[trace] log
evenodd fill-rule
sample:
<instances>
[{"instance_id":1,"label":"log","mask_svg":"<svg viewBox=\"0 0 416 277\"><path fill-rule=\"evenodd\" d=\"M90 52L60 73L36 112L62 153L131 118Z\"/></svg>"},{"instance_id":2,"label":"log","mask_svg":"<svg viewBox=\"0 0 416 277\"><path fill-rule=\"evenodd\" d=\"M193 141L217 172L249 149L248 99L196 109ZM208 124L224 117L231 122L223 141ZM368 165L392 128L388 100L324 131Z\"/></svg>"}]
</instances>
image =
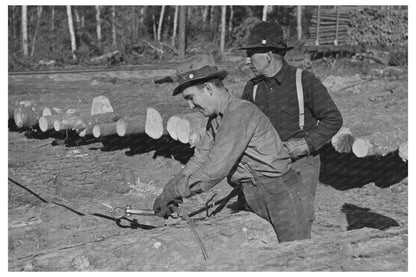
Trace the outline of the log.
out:
<instances>
[{"instance_id":1,"label":"log","mask_svg":"<svg viewBox=\"0 0 416 277\"><path fill-rule=\"evenodd\" d=\"M199 129L204 128L205 128L207 124L208 118L204 116L200 113L189 113L180 116L181 120L177 123L176 128L176 133L178 140L182 142L183 143L189 143L191 140L191 136L193 141L196 139L194 134L198 133Z\"/></svg>"},{"instance_id":2,"label":"log","mask_svg":"<svg viewBox=\"0 0 416 277\"><path fill-rule=\"evenodd\" d=\"M168 120L166 125L166 129L171 138L172 138L175 140L179 139L178 138L176 132L176 127L178 123L181 119L180 117L176 116L171 116Z\"/></svg>"},{"instance_id":3,"label":"log","mask_svg":"<svg viewBox=\"0 0 416 277\"><path fill-rule=\"evenodd\" d=\"M105 113L109 113L114 112L114 111L111 104L109 99L105 96L103 95L99 95L101 96L94 97L92 101L90 114L93 115L101 114Z\"/></svg>"},{"instance_id":4,"label":"log","mask_svg":"<svg viewBox=\"0 0 416 277\"><path fill-rule=\"evenodd\" d=\"M399 145L398 152L399 155L402 160L406 162L408 161L408 142L407 140L403 142Z\"/></svg>"},{"instance_id":5,"label":"log","mask_svg":"<svg viewBox=\"0 0 416 277\"><path fill-rule=\"evenodd\" d=\"M120 117L113 113L113 109L110 102L108 98L102 95L94 97L91 105L91 109L84 109L70 115L62 117L57 118L54 123L54 127L56 131L67 129L71 129L76 131L84 137L88 132L91 133L94 125L105 123L113 122L117 121ZM88 128L84 133L83 131L88 127Z\"/></svg>"},{"instance_id":6,"label":"log","mask_svg":"<svg viewBox=\"0 0 416 277\"><path fill-rule=\"evenodd\" d=\"M361 158L371 156L385 156L391 150L388 145L388 138L377 132L376 133L358 138L355 140L352 146L352 151L356 157Z\"/></svg>"},{"instance_id":7,"label":"log","mask_svg":"<svg viewBox=\"0 0 416 277\"><path fill-rule=\"evenodd\" d=\"M108 63L112 59L116 59L117 56L120 56L120 52L117 50L115 51L106 53L100 56L91 58L90 61L92 64L97 65L105 63Z\"/></svg>"},{"instance_id":8,"label":"log","mask_svg":"<svg viewBox=\"0 0 416 277\"><path fill-rule=\"evenodd\" d=\"M338 131L338 133L332 137L331 142L331 143L336 151L340 153L350 153L352 149L352 145L353 145L355 139L352 134L349 128L343 127Z\"/></svg>"},{"instance_id":9,"label":"log","mask_svg":"<svg viewBox=\"0 0 416 277\"><path fill-rule=\"evenodd\" d=\"M118 120L117 125L117 134L120 136L124 136L133 134L144 133L148 135L152 138L156 139L160 138L163 134L163 121L161 115L154 109L150 107L146 109L146 113L142 113L137 115L133 117L127 117L123 119Z\"/></svg>"},{"instance_id":10,"label":"log","mask_svg":"<svg viewBox=\"0 0 416 277\"><path fill-rule=\"evenodd\" d=\"M109 112L111 113L106 113L93 115L87 118L86 118L84 122L85 126L84 128L79 128L75 126L80 137L84 137L89 134L93 134L93 129L95 125L100 125L100 124L117 122L121 117L121 116L116 113L113 113Z\"/></svg>"},{"instance_id":11,"label":"log","mask_svg":"<svg viewBox=\"0 0 416 277\"><path fill-rule=\"evenodd\" d=\"M86 127L85 120L83 119L87 116L77 113L73 113L71 114L65 114L61 117L55 119L53 124L55 131L69 130L74 129L74 130L83 129Z\"/></svg>"},{"instance_id":12,"label":"log","mask_svg":"<svg viewBox=\"0 0 416 277\"><path fill-rule=\"evenodd\" d=\"M43 112L46 106L42 103L38 103L31 101L23 101L19 103L19 105L15 108L14 113L14 119L16 126L20 128L25 127L33 127L38 124L39 118L44 115Z\"/></svg>"},{"instance_id":13,"label":"log","mask_svg":"<svg viewBox=\"0 0 416 277\"><path fill-rule=\"evenodd\" d=\"M158 139L162 136L164 132L163 121L162 117L159 112L156 109L148 107L150 108L147 108L146 122L145 127L145 131L147 135L154 139Z\"/></svg>"},{"instance_id":14,"label":"log","mask_svg":"<svg viewBox=\"0 0 416 277\"><path fill-rule=\"evenodd\" d=\"M77 110L73 109L69 109L64 113L60 113L49 115L45 115L40 117L38 121L39 127L42 132L45 132L54 128L54 122L57 120L65 118L63 117L73 116L71 115L77 113Z\"/></svg>"},{"instance_id":15,"label":"log","mask_svg":"<svg viewBox=\"0 0 416 277\"><path fill-rule=\"evenodd\" d=\"M93 128L92 133L95 138L98 138L116 134L117 132L117 127L118 122L113 122L111 123L106 123L95 125Z\"/></svg>"}]
</instances>

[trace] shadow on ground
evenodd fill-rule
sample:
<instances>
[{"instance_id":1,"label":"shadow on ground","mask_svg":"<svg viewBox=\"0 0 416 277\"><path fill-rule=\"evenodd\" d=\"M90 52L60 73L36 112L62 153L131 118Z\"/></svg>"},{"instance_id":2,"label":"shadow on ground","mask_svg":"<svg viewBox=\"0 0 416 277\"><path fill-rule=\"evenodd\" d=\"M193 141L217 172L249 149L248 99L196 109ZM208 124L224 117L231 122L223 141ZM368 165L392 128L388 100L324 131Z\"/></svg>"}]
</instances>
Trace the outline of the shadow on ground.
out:
<instances>
[{"instance_id":1,"label":"shadow on ground","mask_svg":"<svg viewBox=\"0 0 416 277\"><path fill-rule=\"evenodd\" d=\"M353 153L339 153L335 151L331 144L327 144L320 149L321 163L320 181L338 190L346 190L354 188L359 188L367 184L372 182L377 186L383 188L389 187L405 179L408 175L408 165L398 155L397 151L390 153L383 157L377 157L373 156L364 158L357 158Z\"/></svg>"},{"instance_id":2,"label":"shadow on ground","mask_svg":"<svg viewBox=\"0 0 416 277\"><path fill-rule=\"evenodd\" d=\"M168 136L163 136L159 139L153 139L145 134L139 134L126 137L120 137L116 135L107 137L102 139L101 141L104 146L100 149L103 151L111 151L123 149L127 148L129 149L126 153L127 156L131 156L146 153L154 150L154 158L161 156L168 158L174 158L182 163L186 163L193 154L195 149L189 147L189 145L181 143L172 139Z\"/></svg>"},{"instance_id":3,"label":"shadow on ground","mask_svg":"<svg viewBox=\"0 0 416 277\"><path fill-rule=\"evenodd\" d=\"M345 203L341 210L346 216L348 224L347 230L351 230L365 228L372 228L381 230L385 230L391 227L395 227L400 226L398 222L391 218L374 212L367 208L362 208L352 204Z\"/></svg>"}]
</instances>

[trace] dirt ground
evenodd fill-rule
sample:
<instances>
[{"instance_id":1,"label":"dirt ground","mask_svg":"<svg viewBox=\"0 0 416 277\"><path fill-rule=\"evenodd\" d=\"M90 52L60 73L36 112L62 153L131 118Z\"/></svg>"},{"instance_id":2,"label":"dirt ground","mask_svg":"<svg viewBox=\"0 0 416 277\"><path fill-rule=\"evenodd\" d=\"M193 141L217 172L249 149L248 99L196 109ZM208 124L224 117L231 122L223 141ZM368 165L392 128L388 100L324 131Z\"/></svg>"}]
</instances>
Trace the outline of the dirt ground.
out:
<instances>
[{"instance_id":1,"label":"dirt ground","mask_svg":"<svg viewBox=\"0 0 416 277\"><path fill-rule=\"evenodd\" d=\"M109 137L98 139L51 133L44 134L36 130L18 130L9 123L8 142L8 174L13 181L8 181L8 271L408 271L408 165L393 151L384 157L355 158L354 154L338 154L328 143L321 151L321 176L315 204L316 218L312 232L312 239L278 244L271 225L250 212L235 210L235 197L216 216L208 217L203 213L193 217L193 224L206 249L209 258L205 261L201 249L187 223L180 219L164 219L142 216L131 216L117 220L111 217L110 209L103 204L141 209L149 208L166 183L183 165L193 153L193 149L166 136L154 141L145 135L136 135L125 138ZM408 77L406 68L394 68L373 64L357 65L340 61L336 64L315 61L311 70L324 82L342 113L345 125L358 137L380 132L392 148L407 139L408 121ZM166 96L167 104L174 84L153 85L152 77L168 75L170 71L141 73L135 72L91 73L27 76L9 76L9 96L32 97L50 93L65 98L74 94L107 92L140 98ZM244 69L232 69L225 84L238 95L249 75ZM205 196L189 198L183 205L190 213L202 207ZM223 180L209 195L216 194L214 200L218 200L230 193L231 189Z\"/></svg>"}]
</instances>

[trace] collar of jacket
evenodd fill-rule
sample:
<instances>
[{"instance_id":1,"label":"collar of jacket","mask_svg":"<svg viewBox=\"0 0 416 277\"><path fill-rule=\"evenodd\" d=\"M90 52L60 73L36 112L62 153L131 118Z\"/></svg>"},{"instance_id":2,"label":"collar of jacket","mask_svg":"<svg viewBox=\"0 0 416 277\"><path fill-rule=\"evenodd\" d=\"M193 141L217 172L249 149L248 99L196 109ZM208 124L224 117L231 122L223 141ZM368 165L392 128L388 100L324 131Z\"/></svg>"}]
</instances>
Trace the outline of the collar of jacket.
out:
<instances>
[{"instance_id":1,"label":"collar of jacket","mask_svg":"<svg viewBox=\"0 0 416 277\"><path fill-rule=\"evenodd\" d=\"M228 108L232 95L232 94L227 88L226 93L223 94L220 100L218 111L218 115L221 117L222 117Z\"/></svg>"},{"instance_id":2,"label":"collar of jacket","mask_svg":"<svg viewBox=\"0 0 416 277\"><path fill-rule=\"evenodd\" d=\"M289 66L289 64L283 58L282 62L282 66L280 70L271 78L273 78L277 81L279 85L282 84L283 81L288 70Z\"/></svg>"}]
</instances>

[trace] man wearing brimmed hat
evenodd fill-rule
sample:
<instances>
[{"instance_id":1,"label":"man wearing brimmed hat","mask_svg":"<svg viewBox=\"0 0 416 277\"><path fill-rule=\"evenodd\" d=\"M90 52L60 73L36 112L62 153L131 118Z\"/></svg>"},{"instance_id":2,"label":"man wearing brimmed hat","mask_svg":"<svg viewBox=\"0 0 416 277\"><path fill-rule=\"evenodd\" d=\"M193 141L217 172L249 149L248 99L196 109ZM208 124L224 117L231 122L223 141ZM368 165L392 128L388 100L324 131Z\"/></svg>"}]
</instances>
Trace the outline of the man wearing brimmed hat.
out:
<instances>
[{"instance_id":1,"label":"man wearing brimmed hat","mask_svg":"<svg viewBox=\"0 0 416 277\"><path fill-rule=\"evenodd\" d=\"M163 217L168 217L172 212L171 205L180 204L182 199L207 191L225 178L233 185L240 183L249 208L258 215L271 223L280 242L309 238L310 234L307 230L306 212L310 207L305 206L302 200L307 192L301 182L300 177L290 168L291 160L278 134L267 117L254 104L236 97L223 86L223 80L228 72L218 70L211 55L200 55L192 57L177 66L177 80L180 84L173 90L173 95L182 94L184 98L188 100L191 108L202 113L209 118L203 138L196 147L195 152L182 171L166 184L162 193L156 198L153 207L156 214Z\"/></svg>"},{"instance_id":2,"label":"man wearing brimmed hat","mask_svg":"<svg viewBox=\"0 0 416 277\"><path fill-rule=\"evenodd\" d=\"M320 170L320 158L317 151L335 135L342 125L342 118L340 113L325 87L312 73L298 69L288 64L284 58L286 52L292 48L288 47L284 39L282 27L278 23L263 21L254 26L249 35L247 45L239 49L246 50L247 62L255 75L253 79L249 80L244 89L242 98L255 103L269 118L276 129L288 150L293 162L293 166L301 176L304 184L311 193L306 201L313 207ZM311 228L314 217L314 212L313 208L308 212L309 228Z\"/></svg>"}]
</instances>

